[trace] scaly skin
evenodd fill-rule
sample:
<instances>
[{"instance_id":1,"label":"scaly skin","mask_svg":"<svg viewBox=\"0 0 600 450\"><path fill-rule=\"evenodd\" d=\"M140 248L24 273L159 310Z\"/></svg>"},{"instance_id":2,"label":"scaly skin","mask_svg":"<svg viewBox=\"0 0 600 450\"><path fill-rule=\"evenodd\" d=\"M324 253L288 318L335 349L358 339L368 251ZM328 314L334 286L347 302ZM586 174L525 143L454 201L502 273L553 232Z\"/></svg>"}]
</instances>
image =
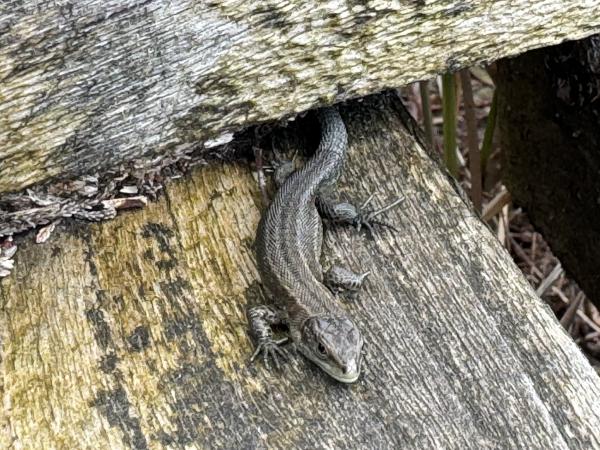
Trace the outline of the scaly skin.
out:
<instances>
[{"instance_id":1,"label":"scaly skin","mask_svg":"<svg viewBox=\"0 0 600 450\"><path fill-rule=\"evenodd\" d=\"M343 122L336 109L329 108L318 111L322 137L319 147L303 168L289 176L281 186L259 224L256 243L258 267L263 284L268 290L279 308L258 307L248 312L253 331L259 342L255 356L262 351L265 359L270 355L278 365L277 354L283 354L277 345L283 342L273 340L270 325L284 321L289 326L291 338L301 352L336 380L348 383L355 382L359 378L363 338L357 327L337 305L333 294L323 283L322 269L319 262L322 243L322 223L316 203L317 197L332 188L339 177L346 157L347 143L347 133Z\"/></svg>"}]
</instances>

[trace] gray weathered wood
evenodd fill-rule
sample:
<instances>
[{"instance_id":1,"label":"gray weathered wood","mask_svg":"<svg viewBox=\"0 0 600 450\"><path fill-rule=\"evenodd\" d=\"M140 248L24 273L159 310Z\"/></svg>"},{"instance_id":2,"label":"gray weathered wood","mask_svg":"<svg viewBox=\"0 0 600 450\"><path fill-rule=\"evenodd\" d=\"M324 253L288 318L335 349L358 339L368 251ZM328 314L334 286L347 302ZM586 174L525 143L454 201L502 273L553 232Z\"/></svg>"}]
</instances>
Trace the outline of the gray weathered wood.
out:
<instances>
[{"instance_id":1,"label":"gray weathered wood","mask_svg":"<svg viewBox=\"0 0 600 450\"><path fill-rule=\"evenodd\" d=\"M404 204L387 216L401 230L397 233L382 231L372 240L351 230L333 230L326 235L326 258L357 270L372 270L363 292L344 306L364 331L366 342L365 373L356 385L344 386L333 382L296 353L282 373L269 373L261 366L246 366L252 347L246 333L245 307L263 301L252 250L261 196L247 166L216 166L199 169L191 177L169 185L167 197L145 209L99 225L63 227L46 245L22 244L14 274L0 284L1 375L0 445L4 448L249 448L453 448L600 449L600 380L549 310L537 297L501 245L454 190L451 182L404 127L412 127L397 99L391 96L370 98L341 107L349 131L350 159L341 184L341 198L362 199L374 191L376 207L404 194ZM277 134L276 142L281 149L305 149L310 118Z\"/></svg>"},{"instance_id":2,"label":"gray weathered wood","mask_svg":"<svg viewBox=\"0 0 600 450\"><path fill-rule=\"evenodd\" d=\"M365 1L304 0L248 1L226 0L199 2L188 0L111 2L88 0L67 3L44 0L0 2L0 192L14 191L55 177L102 171L126 161L139 160L140 165L156 165L158 156L176 155L202 147L202 143L253 123L277 118L322 105L430 77L434 74L519 53L532 48L580 38L600 30L600 3L595 0L479 0L469 1L427 0Z\"/></svg>"},{"instance_id":3,"label":"gray weathered wood","mask_svg":"<svg viewBox=\"0 0 600 450\"><path fill-rule=\"evenodd\" d=\"M582 41L566 43L559 46L533 51L515 58L499 62L496 78L499 98L498 118L502 144L503 178L515 202L524 207L535 226L540 230L565 269L578 283L592 301L600 308L600 276L598 270L600 263L600 228L600 184L598 180L600 167L600 35Z\"/></svg>"}]
</instances>

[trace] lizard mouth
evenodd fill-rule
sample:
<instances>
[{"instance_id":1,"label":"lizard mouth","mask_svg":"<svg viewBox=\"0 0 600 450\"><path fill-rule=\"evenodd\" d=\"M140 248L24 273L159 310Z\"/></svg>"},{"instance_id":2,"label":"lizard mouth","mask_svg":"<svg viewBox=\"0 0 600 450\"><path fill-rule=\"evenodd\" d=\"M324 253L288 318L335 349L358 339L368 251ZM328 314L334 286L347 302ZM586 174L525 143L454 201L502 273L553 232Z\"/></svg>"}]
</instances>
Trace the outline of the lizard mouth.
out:
<instances>
[{"instance_id":1,"label":"lizard mouth","mask_svg":"<svg viewBox=\"0 0 600 450\"><path fill-rule=\"evenodd\" d=\"M338 366L331 366L327 364L322 361L315 358L309 358L314 362L330 376L336 380L343 383L353 383L357 381L360 375L362 355L359 353L358 359L354 362L354 361L347 366L345 370L341 370Z\"/></svg>"},{"instance_id":2,"label":"lizard mouth","mask_svg":"<svg viewBox=\"0 0 600 450\"><path fill-rule=\"evenodd\" d=\"M336 380L345 383L353 383L357 381L360 375L360 371L352 374L344 374L341 376L336 375L332 375Z\"/></svg>"}]
</instances>

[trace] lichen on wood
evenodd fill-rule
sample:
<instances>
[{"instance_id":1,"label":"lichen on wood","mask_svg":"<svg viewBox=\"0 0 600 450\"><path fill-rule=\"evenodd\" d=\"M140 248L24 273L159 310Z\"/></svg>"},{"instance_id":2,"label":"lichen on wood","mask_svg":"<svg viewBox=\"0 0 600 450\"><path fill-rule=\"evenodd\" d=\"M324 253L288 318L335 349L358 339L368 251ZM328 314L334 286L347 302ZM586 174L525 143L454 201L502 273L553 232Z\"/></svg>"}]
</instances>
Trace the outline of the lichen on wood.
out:
<instances>
[{"instance_id":1,"label":"lichen on wood","mask_svg":"<svg viewBox=\"0 0 600 450\"><path fill-rule=\"evenodd\" d=\"M29 0L0 3L0 193L16 191L55 178L67 178L114 168L122 163L134 161L151 168L163 155L181 154L204 147L202 143L227 140L232 132L255 123L292 115L314 107L402 85L446 71L517 54L532 48L587 36L600 29L600 4L595 0L494 0L466 1L432 0L366 1L276 0L264 2L225 0L206 2L187 0L115 3L87 0L69 3Z\"/></svg>"},{"instance_id":2,"label":"lichen on wood","mask_svg":"<svg viewBox=\"0 0 600 450\"><path fill-rule=\"evenodd\" d=\"M362 328L366 342L364 373L356 385L339 385L292 350L292 359L280 373L247 363L252 351L245 316L246 306L266 301L256 271L253 243L262 205L256 182L247 165L216 165L197 169L191 176L169 185L162 201L109 222L91 225L61 224L46 244L21 243L16 258L17 270L0 284L0 391L5 407L0 412L0 447L107 448L456 448L479 449L483 447L587 449L600 447L600 380L546 306L537 297L501 245L455 191L448 177L407 130L414 126L396 97L387 94L340 107L349 132L349 159L340 186L340 198L360 200L376 192L375 207L403 195L403 205L386 214L399 231L380 230L372 239L351 229L331 229L326 233L324 263L336 262L355 270L371 270L359 298L341 304ZM275 133L279 150L293 152L311 148L311 116Z\"/></svg>"}]
</instances>

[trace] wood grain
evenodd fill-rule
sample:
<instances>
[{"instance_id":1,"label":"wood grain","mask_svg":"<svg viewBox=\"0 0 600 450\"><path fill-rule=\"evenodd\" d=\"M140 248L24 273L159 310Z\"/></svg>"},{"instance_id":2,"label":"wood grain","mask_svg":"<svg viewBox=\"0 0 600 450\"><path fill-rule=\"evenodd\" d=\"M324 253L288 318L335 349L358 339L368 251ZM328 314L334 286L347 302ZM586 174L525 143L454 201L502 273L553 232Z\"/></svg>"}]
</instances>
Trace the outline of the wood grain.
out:
<instances>
[{"instance_id":1,"label":"wood grain","mask_svg":"<svg viewBox=\"0 0 600 450\"><path fill-rule=\"evenodd\" d=\"M405 202L386 216L401 230L397 233L382 231L372 239L353 230L337 229L326 232L324 261L372 272L357 299L344 301L344 306L364 332L366 343L364 375L352 386L338 385L290 348L291 362L280 372L269 373L261 365L247 366L252 347L246 332L245 307L264 301L252 249L261 200L252 173L243 165L205 167L169 187L161 202L102 224L65 226L44 245L22 243L14 273L0 284L1 369L2 400L0 445L4 448L304 448L467 448L600 449L600 380L549 310L537 297L499 243L456 192L450 180L407 129L413 126L396 98L387 94L344 105L340 110L350 133L350 159L341 184L340 197L359 200L376 191L376 207L403 194ZM279 148L292 151L310 141L314 122L309 117L277 133Z\"/></svg>"},{"instance_id":2,"label":"wood grain","mask_svg":"<svg viewBox=\"0 0 600 450\"><path fill-rule=\"evenodd\" d=\"M352 0L252 1L222 0L199 2L194 0L114 1L85 0L69 3L46 0L4 1L0 5L0 193L17 190L53 179L106 171L126 162L145 167L155 166L161 159L203 148L206 143L252 124L291 115L316 107L406 84L438 74L571 39L582 38L600 30L600 4L595 0L491 0L461 1L438 0L356 1Z\"/></svg>"}]
</instances>

